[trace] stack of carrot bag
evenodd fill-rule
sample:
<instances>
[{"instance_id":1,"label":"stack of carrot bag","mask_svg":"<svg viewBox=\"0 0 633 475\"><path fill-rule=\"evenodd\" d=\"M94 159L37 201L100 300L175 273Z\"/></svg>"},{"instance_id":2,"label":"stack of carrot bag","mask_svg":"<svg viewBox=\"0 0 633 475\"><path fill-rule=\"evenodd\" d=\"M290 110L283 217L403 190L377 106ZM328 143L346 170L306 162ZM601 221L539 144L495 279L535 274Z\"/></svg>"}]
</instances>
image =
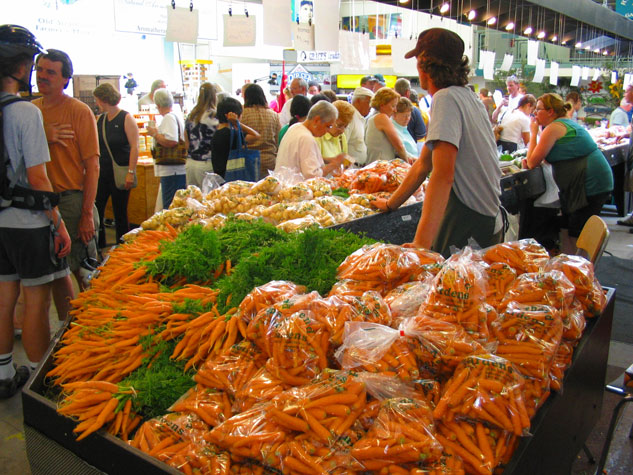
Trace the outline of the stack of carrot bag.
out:
<instances>
[{"instance_id":1,"label":"stack of carrot bag","mask_svg":"<svg viewBox=\"0 0 633 475\"><path fill-rule=\"evenodd\" d=\"M128 429L131 445L187 473L390 474L491 474L508 462L521 437L530 435L530 420L552 392L561 390L564 374L585 326L585 319L599 315L607 301L589 262L579 257L563 255L550 259L545 250L533 240L523 240L476 251L468 247L445 260L434 252L379 243L354 251L338 268L337 282L326 297L291 282L275 281L253 289L236 310L223 316L224 343L187 356L194 359L195 385L169 408L168 414L140 423L135 432ZM213 332L199 333L201 348Z\"/></svg>"}]
</instances>

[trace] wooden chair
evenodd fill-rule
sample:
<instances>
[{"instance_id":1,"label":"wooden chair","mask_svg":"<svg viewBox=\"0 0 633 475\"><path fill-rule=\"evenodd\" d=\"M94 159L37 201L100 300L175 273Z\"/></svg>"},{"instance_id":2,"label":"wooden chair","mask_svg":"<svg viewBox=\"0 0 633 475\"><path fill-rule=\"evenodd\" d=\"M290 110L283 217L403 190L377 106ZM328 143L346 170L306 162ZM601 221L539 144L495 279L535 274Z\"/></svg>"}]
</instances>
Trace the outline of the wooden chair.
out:
<instances>
[{"instance_id":1,"label":"wooden chair","mask_svg":"<svg viewBox=\"0 0 633 475\"><path fill-rule=\"evenodd\" d=\"M577 254L582 255L592 262L596 266L607 244L610 234L607 224L599 216L593 215L586 222L577 240L576 246L578 250Z\"/></svg>"}]
</instances>

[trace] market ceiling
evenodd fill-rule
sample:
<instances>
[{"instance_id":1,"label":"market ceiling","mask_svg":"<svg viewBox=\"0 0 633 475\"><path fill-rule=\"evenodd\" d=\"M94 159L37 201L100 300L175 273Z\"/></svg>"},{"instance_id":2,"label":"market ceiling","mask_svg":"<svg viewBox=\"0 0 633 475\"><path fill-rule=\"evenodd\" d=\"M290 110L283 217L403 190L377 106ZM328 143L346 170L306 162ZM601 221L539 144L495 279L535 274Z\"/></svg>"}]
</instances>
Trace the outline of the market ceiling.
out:
<instances>
[{"instance_id":1,"label":"market ceiling","mask_svg":"<svg viewBox=\"0 0 633 475\"><path fill-rule=\"evenodd\" d=\"M606 2L609 8L605 8L603 0L441 0L409 0L405 2L398 0L376 0L382 3L449 17L463 23L470 23L537 39L537 35L543 31L545 35L538 39L572 47L580 42L583 49L588 46L592 48L611 48L618 55L631 56L633 41L633 22L613 10L615 6L615 0ZM531 35L524 32L529 25L532 29ZM468 16L472 10L474 17L470 22ZM509 24L514 24L514 28L509 28Z\"/></svg>"}]
</instances>

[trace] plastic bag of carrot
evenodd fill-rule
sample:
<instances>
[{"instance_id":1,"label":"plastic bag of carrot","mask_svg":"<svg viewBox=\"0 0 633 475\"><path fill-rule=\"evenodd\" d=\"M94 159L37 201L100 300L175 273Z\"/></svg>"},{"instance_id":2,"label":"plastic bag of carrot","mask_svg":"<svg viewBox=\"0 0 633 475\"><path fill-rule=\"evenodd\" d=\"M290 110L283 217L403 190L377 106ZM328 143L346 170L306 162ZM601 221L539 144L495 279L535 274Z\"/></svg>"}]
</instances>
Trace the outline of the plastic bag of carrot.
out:
<instances>
[{"instance_id":1,"label":"plastic bag of carrot","mask_svg":"<svg viewBox=\"0 0 633 475\"><path fill-rule=\"evenodd\" d=\"M405 283L388 292L384 299L391 311L393 320L393 326L398 327L401 322L407 318L414 317L418 312L419 308L426 298L431 289L431 282L434 276L427 272L424 279Z\"/></svg>"},{"instance_id":2,"label":"plastic bag of carrot","mask_svg":"<svg viewBox=\"0 0 633 475\"><path fill-rule=\"evenodd\" d=\"M236 390L233 407L236 413L243 412L251 408L258 403L269 401L282 392L290 388L290 386L272 374L263 366L252 376L247 381L243 386Z\"/></svg>"},{"instance_id":3,"label":"plastic bag of carrot","mask_svg":"<svg viewBox=\"0 0 633 475\"><path fill-rule=\"evenodd\" d=\"M516 270L506 263L500 262L493 262L486 267L485 270L487 277L488 285L487 289L486 302L491 305L496 309L505 296L506 292L517 276Z\"/></svg>"},{"instance_id":4,"label":"plastic bag of carrot","mask_svg":"<svg viewBox=\"0 0 633 475\"><path fill-rule=\"evenodd\" d=\"M573 285L565 275L560 271L555 270L547 272L539 272L522 274L511 285L508 290L505 297L499 306L499 311L503 311L510 302L516 302L528 305L549 305L561 311L561 318L565 319L574 299L575 293L575 289Z\"/></svg>"},{"instance_id":5,"label":"plastic bag of carrot","mask_svg":"<svg viewBox=\"0 0 633 475\"><path fill-rule=\"evenodd\" d=\"M593 264L589 261L581 256L561 254L550 259L544 268L544 271L557 270L562 271L569 280L575 286L575 296L581 303L587 317L596 317L600 315L606 304L606 296L600 284L595 276Z\"/></svg>"},{"instance_id":6,"label":"plastic bag of carrot","mask_svg":"<svg viewBox=\"0 0 633 475\"><path fill-rule=\"evenodd\" d=\"M403 381L411 381L419 378L419 371L412 348L416 344L415 339L404 335L398 330L378 324L363 322L347 322L345 326L345 336L343 345L336 351L335 356L343 369L360 369L374 373L380 373L388 376L397 377Z\"/></svg>"},{"instance_id":7,"label":"plastic bag of carrot","mask_svg":"<svg viewBox=\"0 0 633 475\"><path fill-rule=\"evenodd\" d=\"M233 415L231 410L232 404L226 392L215 389L205 387L199 384L192 387L171 406L167 410L171 412L193 413L200 417L203 421L211 427L217 426Z\"/></svg>"},{"instance_id":8,"label":"plastic bag of carrot","mask_svg":"<svg viewBox=\"0 0 633 475\"><path fill-rule=\"evenodd\" d=\"M298 285L288 281L272 281L255 288L243 299L238 308L240 316L247 324L256 316L258 312L269 307L275 303L285 300L295 295L304 294L306 290L305 286Z\"/></svg>"},{"instance_id":9,"label":"plastic bag of carrot","mask_svg":"<svg viewBox=\"0 0 633 475\"><path fill-rule=\"evenodd\" d=\"M454 375L445 384L441 398L433 412L434 417L445 422L449 422L460 418L465 418L491 424L519 436L528 434L530 422L522 392L525 385L524 378L511 362L498 356L492 355L473 355L465 358L457 368Z\"/></svg>"},{"instance_id":10,"label":"plastic bag of carrot","mask_svg":"<svg viewBox=\"0 0 633 475\"><path fill-rule=\"evenodd\" d=\"M546 249L535 240L531 238L517 241L501 243L490 247L483 251L483 257L486 262L490 264L497 262L506 263L517 271L518 274L529 272L538 272L546 263L549 259L549 255Z\"/></svg>"}]
</instances>

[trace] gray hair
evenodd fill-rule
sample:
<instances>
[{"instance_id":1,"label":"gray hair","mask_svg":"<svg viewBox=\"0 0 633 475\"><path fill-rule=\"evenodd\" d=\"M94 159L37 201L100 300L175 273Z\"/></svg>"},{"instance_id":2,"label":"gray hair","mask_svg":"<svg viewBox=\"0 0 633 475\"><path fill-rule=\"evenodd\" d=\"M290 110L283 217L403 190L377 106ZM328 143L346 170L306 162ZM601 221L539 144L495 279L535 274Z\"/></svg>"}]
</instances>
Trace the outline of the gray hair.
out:
<instances>
[{"instance_id":1,"label":"gray hair","mask_svg":"<svg viewBox=\"0 0 633 475\"><path fill-rule=\"evenodd\" d=\"M411 89L411 85L409 80L405 78L400 78L395 82L394 89L395 91L402 96L403 96Z\"/></svg>"},{"instance_id":2,"label":"gray hair","mask_svg":"<svg viewBox=\"0 0 633 475\"><path fill-rule=\"evenodd\" d=\"M296 81L299 86L307 92L308 88L308 84L305 79L299 78L295 78L290 82L292 82Z\"/></svg>"},{"instance_id":3,"label":"gray hair","mask_svg":"<svg viewBox=\"0 0 633 475\"><path fill-rule=\"evenodd\" d=\"M167 108L168 107L172 107L174 102L173 97L167 88L162 88L155 91L154 96L154 101L157 107Z\"/></svg>"},{"instance_id":4,"label":"gray hair","mask_svg":"<svg viewBox=\"0 0 633 475\"><path fill-rule=\"evenodd\" d=\"M337 119L338 115L338 111L334 105L329 102L325 100L319 101L311 107L308 113L307 119L312 120L316 118L316 117L320 117L322 122L329 122Z\"/></svg>"},{"instance_id":5,"label":"gray hair","mask_svg":"<svg viewBox=\"0 0 633 475\"><path fill-rule=\"evenodd\" d=\"M514 84L519 84L520 82L516 75L511 75L506 78L506 83L509 82L516 83Z\"/></svg>"},{"instance_id":6,"label":"gray hair","mask_svg":"<svg viewBox=\"0 0 633 475\"><path fill-rule=\"evenodd\" d=\"M160 79L156 79L158 80L153 81L151 85L150 92L150 93L154 92L159 89L164 87L165 83L164 80Z\"/></svg>"}]
</instances>

